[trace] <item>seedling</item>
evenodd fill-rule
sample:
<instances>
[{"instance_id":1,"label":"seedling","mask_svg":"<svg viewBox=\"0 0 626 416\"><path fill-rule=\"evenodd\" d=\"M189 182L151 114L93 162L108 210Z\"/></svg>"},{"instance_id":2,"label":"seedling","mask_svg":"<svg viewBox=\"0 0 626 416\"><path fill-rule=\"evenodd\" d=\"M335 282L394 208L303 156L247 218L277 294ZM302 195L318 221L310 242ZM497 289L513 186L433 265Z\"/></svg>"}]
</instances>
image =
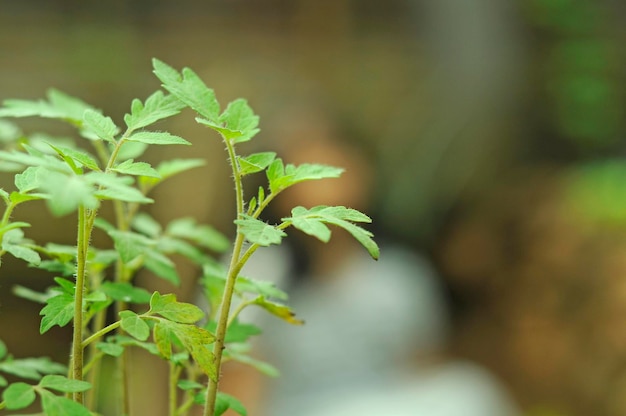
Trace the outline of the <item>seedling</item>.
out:
<instances>
[{"instance_id":1,"label":"seedling","mask_svg":"<svg viewBox=\"0 0 626 416\"><path fill-rule=\"evenodd\" d=\"M40 101L6 100L0 111L0 138L6 149L0 151L0 170L14 173L15 190L0 190L5 209L0 224L1 255L8 254L52 274L51 285L43 294L18 285L13 292L17 295L42 304L40 330L42 334L57 326L73 325L72 344L67 366L42 358L13 358L0 340L0 372L25 380L10 383L0 374L0 385L3 389L0 409L16 410L30 406L38 399L45 415L87 416L99 412L97 394L103 357L113 356L120 372L126 372L124 356L129 348L142 348L169 362L169 416L187 415L193 406L202 406L204 416L222 415L229 408L244 416L247 411L237 399L218 391L222 364L230 359L250 364L269 374L274 368L247 355L240 346L259 333L258 327L240 322L237 315L246 308L255 305L292 324L302 323L284 302L288 296L272 284L239 275L244 265L260 247L281 244L287 230L295 228L326 243L331 237L331 226L342 228L360 242L375 260L380 253L371 233L359 225L372 221L363 212L341 206L294 207L289 217L282 218L279 224L269 224L261 216L277 195L300 182L338 177L343 169L319 164L288 165L273 152L239 154L239 145L249 141L259 132L259 118L244 99L235 99L222 110L213 92L189 67L179 71L154 58L153 68L164 89L155 92L144 101L133 100L123 128L97 109L79 99L53 89ZM137 160L149 146L191 145L187 139L156 129L156 122L178 115L187 106L197 113L195 121L216 132L225 146L235 188L236 211L233 216L236 230L233 243L210 226L198 224L191 218L179 218L163 226L141 208L154 202L149 193L167 178L205 164L203 159L171 159L154 166ZM76 216L76 245L39 244L26 238L27 222L10 220L18 205L42 199L53 216ZM191 303L179 302L174 294L163 294L134 285L137 272L146 268L155 276L177 285L181 281L171 254L183 255L202 268L201 282L209 305L206 311ZM18 126L4 119L34 116L59 120L75 127L81 141L73 144L49 137L23 135ZM265 173L267 184L246 200L243 183L248 176ZM110 237L111 247L95 247L92 242L93 230L100 230ZM120 415L129 415L127 387L120 385ZM102 204L113 204L114 219L105 219L100 214ZM111 307L117 319L110 323L105 319ZM228 265L217 261L228 252Z\"/></svg>"}]
</instances>

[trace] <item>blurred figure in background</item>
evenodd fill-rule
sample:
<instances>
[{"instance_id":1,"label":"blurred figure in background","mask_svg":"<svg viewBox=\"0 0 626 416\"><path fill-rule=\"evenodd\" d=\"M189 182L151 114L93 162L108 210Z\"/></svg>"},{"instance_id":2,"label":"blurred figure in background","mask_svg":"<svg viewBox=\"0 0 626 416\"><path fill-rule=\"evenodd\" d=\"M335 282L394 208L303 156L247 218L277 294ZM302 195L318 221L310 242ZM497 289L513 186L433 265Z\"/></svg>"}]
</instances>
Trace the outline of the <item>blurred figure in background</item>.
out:
<instances>
[{"instance_id":1,"label":"blurred figure in background","mask_svg":"<svg viewBox=\"0 0 626 416\"><path fill-rule=\"evenodd\" d=\"M381 241L381 257L377 263L370 259L366 251L348 233L334 229L330 243L324 244L313 238L292 232L289 239L302 255L294 256L285 245L258 252L241 274L274 280L290 294L289 306L307 323L302 327L293 327L275 320L261 323L264 335L259 346L263 356L280 370L281 376L274 381L264 379L259 382L269 387L260 388L261 411L252 413L267 416L437 415L448 416L506 416L518 414L504 390L488 372L471 363L445 360L443 356L448 329L446 298L439 280L427 260L417 255L407 248ZM277 217L287 216L292 206L342 205L368 212L376 169L360 147L349 145L328 119L315 110L292 114L291 121L278 135L294 140L284 145L280 156L288 163L313 162L345 167L342 178L298 184L276 200ZM276 275L278 263L286 266Z\"/></svg>"}]
</instances>

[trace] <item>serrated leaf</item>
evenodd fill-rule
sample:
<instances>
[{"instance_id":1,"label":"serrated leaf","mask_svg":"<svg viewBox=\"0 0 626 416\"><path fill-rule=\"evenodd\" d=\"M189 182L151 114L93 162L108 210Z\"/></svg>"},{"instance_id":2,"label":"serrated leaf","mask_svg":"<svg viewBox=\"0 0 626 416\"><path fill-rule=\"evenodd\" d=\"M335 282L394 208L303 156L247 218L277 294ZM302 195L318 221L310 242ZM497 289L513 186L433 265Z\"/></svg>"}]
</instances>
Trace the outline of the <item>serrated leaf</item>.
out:
<instances>
[{"instance_id":1,"label":"serrated leaf","mask_svg":"<svg viewBox=\"0 0 626 416\"><path fill-rule=\"evenodd\" d=\"M34 101L13 99L4 101L4 108L0 109L0 117L22 117L37 116L47 118L63 119L77 124L81 123L85 110L93 108L77 98L73 97L54 89L49 89L47 95L48 101L42 100Z\"/></svg>"},{"instance_id":2,"label":"serrated leaf","mask_svg":"<svg viewBox=\"0 0 626 416\"><path fill-rule=\"evenodd\" d=\"M216 400L215 411L215 416L220 416L225 413L229 409L231 409L237 413L242 416L247 416L247 412L244 406L239 400L232 396L222 392L218 392Z\"/></svg>"},{"instance_id":3,"label":"serrated leaf","mask_svg":"<svg viewBox=\"0 0 626 416\"><path fill-rule=\"evenodd\" d=\"M378 259L379 255L379 248L372 238L373 234L357 225L352 222L363 222L368 223L372 221L368 216L356 210L340 206L335 207L323 206L320 206L309 209L302 207L296 207L292 209L292 216L281 219L285 222L290 223L296 228L325 242L330 238L330 232L324 224L331 224L340 227L347 231L360 243L364 246L373 259Z\"/></svg>"},{"instance_id":4,"label":"serrated leaf","mask_svg":"<svg viewBox=\"0 0 626 416\"><path fill-rule=\"evenodd\" d=\"M81 404L63 396L57 396L50 392L42 389L43 390L38 390L42 400L42 407L46 416L91 416L91 412Z\"/></svg>"},{"instance_id":5,"label":"serrated leaf","mask_svg":"<svg viewBox=\"0 0 626 416\"><path fill-rule=\"evenodd\" d=\"M105 187L104 189L100 189L93 194L96 196L103 199L109 199L140 203L150 203L154 202L152 199L145 196L137 189L131 186L134 180L130 177L124 176L117 176L111 173L95 172L91 172L83 176L88 183L96 184Z\"/></svg>"},{"instance_id":6,"label":"serrated leaf","mask_svg":"<svg viewBox=\"0 0 626 416\"><path fill-rule=\"evenodd\" d=\"M244 142L249 140L260 131L257 127L259 121L259 117L255 115L245 99L240 98L231 102L217 120L213 117L203 118L196 118L197 122L205 125L220 133L225 139L235 143Z\"/></svg>"},{"instance_id":7,"label":"serrated leaf","mask_svg":"<svg viewBox=\"0 0 626 416\"><path fill-rule=\"evenodd\" d=\"M135 338L141 341L147 340L150 334L150 329L147 323L143 321L144 320L134 312L127 310L119 312L119 316L121 317L121 325L122 329Z\"/></svg>"},{"instance_id":8,"label":"serrated leaf","mask_svg":"<svg viewBox=\"0 0 626 416\"><path fill-rule=\"evenodd\" d=\"M2 392L2 398L6 405L6 409L12 410L21 409L27 407L35 401L36 395L32 386L22 382L17 382L10 385Z\"/></svg>"},{"instance_id":9,"label":"serrated leaf","mask_svg":"<svg viewBox=\"0 0 626 416\"><path fill-rule=\"evenodd\" d=\"M198 306L188 303L182 302L178 302L175 295L171 294L162 295L158 292L154 292L150 300L150 310L152 313L161 315L171 321L188 324L194 323L204 318L204 313Z\"/></svg>"},{"instance_id":10,"label":"serrated leaf","mask_svg":"<svg viewBox=\"0 0 626 416\"><path fill-rule=\"evenodd\" d=\"M220 107L213 90L207 87L194 71L188 68L183 68L181 73L158 59L153 59L153 66L155 75L160 79L164 88L201 115L211 120L217 120L220 112Z\"/></svg>"},{"instance_id":11,"label":"serrated leaf","mask_svg":"<svg viewBox=\"0 0 626 416\"><path fill-rule=\"evenodd\" d=\"M288 306L270 301L263 296L260 296L254 299L253 304L257 305L269 312L273 315L278 317L283 320L291 324L297 325L301 325L305 322L296 318L294 313Z\"/></svg>"},{"instance_id":12,"label":"serrated leaf","mask_svg":"<svg viewBox=\"0 0 626 416\"><path fill-rule=\"evenodd\" d=\"M283 166L281 159L276 159L268 169L267 174L271 191L275 193L279 192L298 183L311 180L315 180L337 178L343 173L344 169L336 167L320 164L313 164L307 163L296 166L291 164Z\"/></svg>"},{"instance_id":13,"label":"serrated leaf","mask_svg":"<svg viewBox=\"0 0 626 416\"><path fill-rule=\"evenodd\" d=\"M226 250L230 247L230 240L221 233L212 227L207 225L197 223L195 219L188 217L173 220L166 226L166 234L171 236L183 238L190 240L208 249L218 252L222 252Z\"/></svg>"},{"instance_id":14,"label":"serrated leaf","mask_svg":"<svg viewBox=\"0 0 626 416\"><path fill-rule=\"evenodd\" d=\"M47 303L39 314L43 316L40 326L40 333L42 334L46 332L55 325L62 327L68 324L72 320L74 312L74 297L67 294L61 294L47 299Z\"/></svg>"},{"instance_id":15,"label":"serrated leaf","mask_svg":"<svg viewBox=\"0 0 626 416\"><path fill-rule=\"evenodd\" d=\"M39 183L37 179L37 171L39 167L31 166L26 168L22 173L15 175L14 182L17 188L20 192L25 193L38 188L39 187Z\"/></svg>"},{"instance_id":16,"label":"serrated leaf","mask_svg":"<svg viewBox=\"0 0 626 416\"><path fill-rule=\"evenodd\" d=\"M85 180L85 176L79 176L72 174L68 175L44 169L40 169L37 173L38 180L41 185L41 189L50 195L46 202L51 212L57 216L63 216L76 210L81 204L87 208L94 209L98 207L99 203L97 199L94 195L95 189L89 182Z\"/></svg>"},{"instance_id":17,"label":"serrated leaf","mask_svg":"<svg viewBox=\"0 0 626 416\"><path fill-rule=\"evenodd\" d=\"M259 172L267 168L274 160L276 156L276 152L262 152L260 153L256 153L243 157L239 157L238 160L241 174L245 175L254 173Z\"/></svg>"},{"instance_id":18,"label":"serrated leaf","mask_svg":"<svg viewBox=\"0 0 626 416\"><path fill-rule=\"evenodd\" d=\"M253 132L258 131L257 127L259 123L259 118L253 111L244 98L238 98L228 104L228 106L220 116L218 120L230 129L243 132L246 137Z\"/></svg>"},{"instance_id":19,"label":"serrated leaf","mask_svg":"<svg viewBox=\"0 0 626 416\"><path fill-rule=\"evenodd\" d=\"M103 115L95 110L87 109L83 115L83 127L88 131L95 134L99 138L108 142L115 143L115 136L119 130L111 118Z\"/></svg>"},{"instance_id":20,"label":"serrated leaf","mask_svg":"<svg viewBox=\"0 0 626 416\"><path fill-rule=\"evenodd\" d=\"M2 249L17 258L24 260L30 264L37 265L40 263L41 259L38 253L33 249L27 246L30 242L24 239L24 234L22 230L18 228L13 228L4 232L2 239Z\"/></svg>"},{"instance_id":21,"label":"serrated leaf","mask_svg":"<svg viewBox=\"0 0 626 416\"><path fill-rule=\"evenodd\" d=\"M134 162L133 159L129 159L110 169L113 171L124 174L140 176L139 175L157 178L161 178L160 177L159 173L146 162Z\"/></svg>"},{"instance_id":22,"label":"serrated leaf","mask_svg":"<svg viewBox=\"0 0 626 416\"><path fill-rule=\"evenodd\" d=\"M161 321L156 323L153 329L153 335L156 346L158 350L163 357L168 360L172 357L171 337L171 332L167 324Z\"/></svg>"},{"instance_id":23,"label":"serrated leaf","mask_svg":"<svg viewBox=\"0 0 626 416\"><path fill-rule=\"evenodd\" d=\"M164 95L162 91L157 91L146 99L145 104L137 99L133 100L131 106L131 113L124 116L124 120L127 126L131 130L135 130L149 125L159 120L178 114L186 105L173 95Z\"/></svg>"},{"instance_id":24,"label":"serrated leaf","mask_svg":"<svg viewBox=\"0 0 626 416\"><path fill-rule=\"evenodd\" d=\"M149 302L151 295L148 291L142 288L132 286L129 282L112 282L108 281L101 284L100 290L114 300L131 303L144 304Z\"/></svg>"},{"instance_id":25,"label":"serrated leaf","mask_svg":"<svg viewBox=\"0 0 626 416\"><path fill-rule=\"evenodd\" d=\"M39 383L39 386L45 388L61 392L71 393L74 392L83 392L90 389L91 385L89 382L80 380L68 379L67 377L59 375L45 375Z\"/></svg>"},{"instance_id":26,"label":"serrated leaf","mask_svg":"<svg viewBox=\"0 0 626 416\"><path fill-rule=\"evenodd\" d=\"M242 233L249 242L263 246L268 246L272 244L281 244L282 238L286 236L286 233L276 227L257 219L247 215L242 215L242 219L235 220L234 223L238 225L238 231Z\"/></svg>"},{"instance_id":27,"label":"serrated leaf","mask_svg":"<svg viewBox=\"0 0 626 416\"><path fill-rule=\"evenodd\" d=\"M210 344L214 342L215 338L209 331L194 325L172 323L171 328L193 358L196 363L208 377L215 381L217 380L217 371L215 367L215 355L206 347Z\"/></svg>"},{"instance_id":28,"label":"serrated leaf","mask_svg":"<svg viewBox=\"0 0 626 416\"><path fill-rule=\"evenodd\" d=\"M64 158L68 158L77 163L92 170L99 171L101 170L95 158L87 153L83 151L76 150L68 147L62 146L58 146L48 143L48 145L56 151L60 156Z\"/></svg>"},{"instance_id":29,"label":"serrated leaf","mask_svg":"<svg viewBox=\"0 0 626 416\"><path fill-rule=\"evenodd\" d=\"M272 282L257 280L241 276L238 276L235 283L235 290L239 292L245 292L263 295L269 298L275 298L281 300L287 300L288 294L276 287Z\"/></svg>"},{"instance_id":30,"label":"serrated leaf","mask_svg":"<svg viewBox=\"0 0 626 416\"><path fill-rule=\"evenodd\" d=\"M132 142L139 142L147 144L164 145L172 145L176 144L187 145L191 145L191 143L181 137L173 135L167 132L159 132L144 131L136 133L125 139Z\"/></svg>"}]
</instances>

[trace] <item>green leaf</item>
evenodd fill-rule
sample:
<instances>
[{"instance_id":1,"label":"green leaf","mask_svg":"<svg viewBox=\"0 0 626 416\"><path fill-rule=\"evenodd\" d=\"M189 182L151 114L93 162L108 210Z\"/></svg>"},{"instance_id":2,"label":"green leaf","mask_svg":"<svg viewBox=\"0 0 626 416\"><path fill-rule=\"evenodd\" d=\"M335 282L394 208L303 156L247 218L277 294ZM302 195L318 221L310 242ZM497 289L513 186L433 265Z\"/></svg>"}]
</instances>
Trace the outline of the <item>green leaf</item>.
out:
<instances>
[{"instance_id":1,"label":"green leaf","mask_svg":"<svg viewBox=\"0 0 626 416\"><path fill-rule=\"evenodd\" d=\"M250 337L261 334L261 330L255 325L242 323L237 320L230 324L226 333L225 342L230 343L242 343L247 341Z\"/></svg>"},{"instance_id":2,"label":"green leaf","mask_svg":"<svg viewBox=\"0 0 626 416\"><path fill-rule=\"evenodd\" d=\"M115 143L115 135L118 133L119 129L115 124L110 117L105 116L95 110L89 109L83 113L83 126L88 132L93 133L99 138L108 142Z\"/></svg>"},{"instance_id":3,"label":"green leaf","mask_svg":"<svg viewBox=\"0 0 626 416\"><path fill-rule=\"evenodd\" d=\"M338 178L345 169L321 164L311 164L307 163L296 166L291 164L284 166L281 159L276 159L269 167L266 173L270 185L270 189L273 193L277 193L285 189L298 183L306 181L333 178Z\"/></svg>"},{"instance_id":4,"label":"green leaf","mask_svg":"<svg viewBox=\"0 0 626 416\"><path fill-rule=\"evenodd\" d=\"M206 347L210 344L214 342L215 338L209 331L194 325L182 324L173 324L172 329L177 337L189 352L198 366L200 367L205 374L215 381L217 380L217 371L215 365L215 355Z\"/></svg>"},{"instance_id":5,"label":"green leaf","mask_svg":"<svg viewBox=\"0 0 626 416\"><path fill-rule=\"evenodd\" d=\"M31 166L26 168L22 173L15 175L14 181L15 185L20 192L25 193L33 190L39 188L39 183L37 177L37 172L40 167Z\"/></svg>"},{"instance_id":6,"label":"green leaf","mask_svg":"<svg viewBox=\"0 0 626 416\"><path fill-rule=\"evenodd\" d=\"M132 227L136 230L152 238L158 237L162 232L162 228L160 224L152 217L148 214L144 212L139 212L132 220Z\"/></svg>"},{"instance_id":7,"label":"green leaf","mask_svg":"<svg viewBox=\"0 0 626 416\"><path fill-rule=\"evenodd\" d=\"M319 206L309 209L302 207L296 207L292 209L292 216L281 219L285 222L290 223L296 228L325 242L330 238L330 232L324 224L331 224L337 226L346 230L360 243L364 246L373 259L378 259L379 255L379 248L372 238L373 234L357 225L352 222L363 222L368 223L372 221L368 216L354 209L347 208L342 206L331 207L327 206Z\"/></svg>"},{"instance_id":8,"label":"green leaf","mask_svg":"<svg viewBox=\"0 0 626 416\"><path fill-rule=\"evenodd\" d=\"M91 388L91 384L85 381L69 379L67 377L59 375L45 375L39 383L39 386L45 388L67 393L76 392L83 392Z\"/></svg>"},{"instance_id":9,"label":"green leaf","mask_svg":"<svg viewBox=\"0 0 626 416\"><path fill-rule=\"evenodd\" d=\"M240 98L231 102L217 120L213 117L203 118L196 118L197 122L205 125L220 133L225 139L235 143L244 142L249 140L260 131L257 127L260 118L254 114L252 110L248 105L246 100Z\"/></svg>"},{"instance_id":10,"label":"green leaf","mask_svg":"<svg viewBox=\"0 0 626 416\"><path fill-rule=\"evenodd\" d=\"M118 155L116 161L122 161L128 159L132 159L137 158L143 155L149 146L148 144L139 142L126 141L120 146Z\"/></svg>"},{"instance_id":11,"label":"green leaf","mask_svg":"<svg viewBox=\"0 0 626 416\"><path fill-rule=\"evenodd\" d=\"M249 356L249 355L234 353L231 351L228 356L233 360L245 364L249 365L254 368L258 371L267 376L272 377L279 377L280 373L278 369L270 364L266 362L259 360Z\"/></svg>"},{"instance_id":12,"label":"green leaf","mask_svg":"<svg viewBox=\"0 0 626 416\"><path fill-rule=\"evenodd\" d=\"M15 257L24 260L30 264L37 265L40 263L41 259L38 253L33 249L27 246L31 241L24 239L24 234L22 230L18 228L14 228L7 231L5 231L2 237L2 250L3 250L11 254Z\"/></svg>"},{"instance_id":13,"label":"green leaf","mask_svg":"<svg viewBox=\"0 0 626 416\"><path fill-rule=\"evenodd\" d=\"M129 202L146 203L150 203L154 202L152 199L145 196L137 189L131 186L133 179L126 176L119 176L110 173L96 172L91 172L83 176L88 183L95 184L105 187L104 189L100 189L93 194L100 198L118 200Z\"/></svg>"},{"instance_id":14,"label":"green leaf","mask_svg":"<svg viewBox=\"0 0 626 416\"><path fill-rule=\"evenodd\" d=\"M176 136L166 132L159 132L141 131L143 132L138 132L125 139L132 142L139 142L147 144L166 145L180 144L185 145L191 145L190 142L178 136Z\"/></svg>"},{"instance_id":15,"label":"green leaf","mask_svg":"<svg viewBox=\"0 0 626 416\"><path fill-rule=\"evenodd\" d=\"M254 299L253 304L257 305L261 307L267 311L283 320L291 324L297 325L301 325L305 322L296 318L294 313L288 306L281 304L269 301L264 296L260 296Z\"/></svg>"},{"instance_id":16,"label":"green leaf","mask_svg":"<svg viewBox=\"0 0 626 416\"><path fill-rule=\"evenodd\" d=\"M205 165L206 161L203 159L174 159L162 162L158 165L156 169L159 173L162 179L168 178L182 172L198 167Z\"/></svg>"},{"instance_id":17,"label":"green leaf","mask_svg":"<svg viewBox=\"0 0 626 416\"><path fill-rule=\"evenodd\" d=\"M5 343L1 340L0 341L0 359L2 359L7 356L8 350Z\"/></svg>"},{"instance_id":18,"label":"green leaf","mask_svg":"<svg viewBox=\"0 0 626 416\"><path fill-rule=\"evenodd\" d=\"M241 276L238 276L235 285L235 290L239 292L245 292L263 295L270 298L275 298L281 300L287 300L288 296L285 292L277 288L272 282L257 280Z\"/></svg>"},{"instance_id":19,"label":"green leaf","mask_svg":"<svg viewBox=\"0 0 626 416\"><path fill-rule=\"evenodd\" d=\"M132 286L129 282L112 282L108 281L103 283L100 288L101 291L114 300L132 303L142 304L149 303L151 295L148 291L142 288Z\"/></svg>"},{"instance_id":20,"label":"green leaf","mask_svg":"<svg viewBox=\"0 0 626 416\"><path fill-rule=\"evenodd\" d=\"M204 389L204 385L195 381L189 380L179 380L177 384L177 387L181 389L186 391L189 390L195 390Z\"/></svg>"},{"instance_id":21,"label":"green leaf","mask_svg":"<svg viewBox=\"0 0 626 416\"><path fill-rule=\"evenodd\" d=\"M89 154L83 151L76 150L68 147L62 146L56 146L49 143L47 144L54 149L61 157L67 160L68 158L73 161L92 170L99 171L101 170L95 158Z\"/></svg>"},{"instance_id":22,"label":"green leaf","mask_svg":"<svg viewBox=\"0 0 626 416\"><path fill-rule=\"evenodd\" d=\"M133 175L139 175L151 177L160 178L159 173L146 162L133 162L133 159L129 159L110 169L113 171L124 174Z\"/></svg>"},{"instance_id":23,"label":"green leaf","mask_svg":"<svg viewBox=\"0 0 626 416\"><path fill-rule=\"evenodd\" d=\"M4 108L0 109L0 117L19 117L38 116L46 118L64 119L72 122L75 124L81 124L85 110L93 108L80 100L54 89L49 89L47 95L48 101L41 100L35 101L13 99L4 101Z\"/></svg>"},{"instance_id":24,"label":"green leaf","mask_svg":"<svg viewBox=\"0 0 626 416\"><path fill-rule=\"evenodd\" d=\"M68 324L72 320L74 312L74 297L67 294L62 294L60 295L49 298L45 307L41 310L40 315L43 315L40 326L40 333L42 334L46 332L55 325L62 327Z\"/></svg>"},{"instance_id":25,"label":"green leaf","mask_svg":"<svg viewBox=\"0 0 626 416\"><path fill-rule=\"evenodd\" d=\"M57 396L50 392L42 389L38 391L41 396L43 410L46 416L91 416L91 412L81 404L63 396Z\"/></svg>"},{"instance_id":26,"label":"green leaf","mask_svg":"<svg viewBox=\"0 0 626 416\"><path fill-rule=\"evenodd\" d=\"M259 172L265 169L273 162L276 157L276 152L262 152L260 153L255 153L245 157L238 157L238 160L241 174L245 175L254 173Z\"/></svg>"},{"instance_id":27,"label":"green leaf","mask_svg":"<svg viewBox=\"0 0 626 416\"><path fill-rule=\"evenodd\" d=\"M197 224L196 220L189 217L172 220L166 227L166 234L171 236L183 238L190 240L210 250L218 252L225 252L230 246L230 241L221 233L212 227L207 225L201 225Z\"/></svg>"},{"instance_id":28,"label":"green leaf","mask_svg":"<svg viewBox=\"0 0 626 416\"><path fill-rule=\"evenodd\" d=\"M173 95L164 95L162 91L157 91L146 99L145 104L137 99L133 100L131 106L131 113L124 116L124 120L127 126L131 130L135 130L149 125L159 120L170 117L179 113L186 105Z\"/></svg>"},{"instance_id":29,"label":"green leaf","mask_svg":"<svg viewBox=\"0 0 626 416\"><path fill-rule=\"evenodd\" d=\"M199 265L203 265L210 260L210 257L198 248L186 241L172 237L164 236L158 239L158 249L164 253L174 253L181 254Z\"/></svg>"},{"instance_id":30,"label":"green leaf","mask_svg":"<svg viewBox=\"0 0 626 416\"><path fill-rule=\"evenodd\" d=\"M12 192L10 195L10 201L15 205L21 204L21 203L34 200L47 199L48 197L47 195L41 194L31 194L16 192Z\"/></svg>"},{"instance_id":31,"label":"green leaf","mask_svg":"<svg viewBox=\"0 0 626 416\"><path fill-rule=\"evenodd\" d=\"M2 392L2 397L7 409L12 410L21 409L27 407L34 402L36 397L35 392L32 386L22 382L17 382L10 385Z\"/></svg>"},{"instance_id":32,"label":"green leaf","mask_svg":"<svg viewBox=\"0 0 626 416\"><path fill-rule=\"evenodd\" d=\"M39 358L7 359L0 363L0 371L9 374L22 378L35 380L39 380L43 374L62 374L67 372L67 368L63 365L52 361L47 357L37 357Z\"/></svg>"},{"instance_id":33,"label":"green leaf","mask_svg":"<svg viewBox=\"0 0 626 416\"><path fill-rule=\"evenodd\" d=\"M177 302L175 294L170 294L162 295L158 292L154 292L150 300L150 310L152 313L161 315L169 320L180 323L192 324L204 318L204 313L198 306L189 303Z\"/></svg>"},{"instance_id":34,"label":"green leaf","mask_svg":"<svg viewBox=\"0 0 626 416\"><path fill-rule=\"evenodd\" d=\"M231 409L237 413L242 416L247 416L247 412L245 408L239 400L232 396L222 392L218 392L216 400L215 416L220 416L224 413L229 409Z\"/></svg>"},{"instance_id":35,"label":"green leaf","mask_svg":"<svg viewBox=\"0 0 626 416\"><path fill-rule=\"evenodd\" d=\"M163 357L168 360L171 358L172 354L171 339L172 333L166 321L160 321L155 324L153 331L153 335L156 346L158 350Z\"/></svg>"},{"instance_id":36,"label":"green leaf","mask_svg":"<svg viewBox=\"0 0 626 416\"><path fill-rule=\"evenodd\" d=\"M112 356L117 357L121 356L124 351L124 347L121 345L109 342L100 342L96 344L97 348L104 353Z\"/></svg>"},{"instance_id":37,"label":"green leaf","mask_svg":"<svg viewBox=\"0 0 626 416\"><path fill-rule=\"evenodd\" d=\"M42 293L20 285L14 285L12 288L12 292L15 296L41 304L45 304L47 300L52 296L50 292Z\"/></svg>"},{"instance_id":38,"label":"green leaf","mask_svg":"<svg viewBox=\"0 0 626 416\"><path fill-rule=\"evenodd\" d=\"M238 225L238 231L242 233L249 242L263 246L268 246L272 244L280 244L283 237L285 237L286 233L276 227L248 215L242 215L242 219L235 220L234 223Z\"/></svg>"},{"instance_id":39,"label":"green leaf","mask_svg":"<svg viewBox=\"0 0 626 416\"><path fill-rule=\"evenodd\" d=\"M121 318L121 325L122 329L135 338L141 341L147 340L150 334L150 329L147 323L139 316L135 313L129 310L120 311L119 315Z\"/></svg>"},{"instance_id":40,"label":"green leaf","mask_svg":"<svg viewBox=\"0 0 626 416\"><path fill-rule=\"evenodd\" d=\"M219 118L219 122L223 123L229 129L233 131L237 131L242 133L240 137L236 138L235 143L250 140L258 131L259 118L248 105L247 100L239 98L229 103L229 104Z\"/></svg>"},{"instance_id":41,"label":"green leaf","mask_svg":"<svg viewBox=\"0 0 626 416\"><path fill-rule=\"evenodd\" d=\"M220 112L220 106L215 97L214 91L206 86L202 80L197 76L195 72L188 68L183 68L181 73L159 60L153 58L153 66L155 75L160 79L164 88L201 115L211 120L217 120Z\"/></svg>"},{"instance_id":42,"label":"green leaf","mask_svg":"<svg viewBox=\"0 0 626 416\"><path fill-rule=\"evenodd\" d=\"M50 195L46 202L51 212L57 216L63 216L76 210L81 204L87 208L94 209L100 205L94 194L96 189L85 179L85 176L79 176L72 174L68 175L45 169L40 169L37 173L38 180L43 190Z\"/></svg>"},{"instance_id":43,"label":"green leaf","mask_svg":"<svg viewBox=\"0 0 626 416\"><path fill-rule=\"evenodd\" d=\"M146 268L154 273L159 277L164 279L176 286L180 284L180 277L178 273L174 262L157 250L146 248L144 252L144 264Z\"/></svg>"}]
</instances>

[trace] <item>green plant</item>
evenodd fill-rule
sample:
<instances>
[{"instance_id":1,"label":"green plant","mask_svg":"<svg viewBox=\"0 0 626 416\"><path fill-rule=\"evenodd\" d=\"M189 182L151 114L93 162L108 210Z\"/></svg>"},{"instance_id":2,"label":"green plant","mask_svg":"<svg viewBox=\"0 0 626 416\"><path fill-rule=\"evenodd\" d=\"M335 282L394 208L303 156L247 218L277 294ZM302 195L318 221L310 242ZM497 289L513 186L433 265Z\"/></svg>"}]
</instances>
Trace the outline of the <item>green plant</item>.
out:
<instances>
[{"instance_id":1,"label":"green plant","mask_svg":"<svg viewBox=\"0 0 626 416\"><path fill-rule=\"evenodd\" d=\"M152 68L167 92L157 91L144 101L133 100L123 133L113 120L81 100L52 89L44 101L5 100L0 117L41 117L61 120L75 126L83 140L81 146L35 135L26 138L16 125L0 119L0 136L6 148L0 152L0 168L15 173L15 191L0 190L6 207L0 223L1 255L8 253L54 275L54 284L43 294L18 285L15 294L43 304L40 332L72 323L73 332L68 368L45 359L13 358L0 341L0 371L35 383L9 382L0 375L0 386L4 387L0 409L22 409L32 404L39 395L45 415L88 415L98 411L96 386L100 381L101 360L106 356L114 357L120 372L125 372L125 351L129 348L143 348L169 362L169 415L186 415L194 404L203 406L205 415L219 415L231 408L243 416L247 412L235 398L217 391L222 362L235 359L271 373L272 367L249 356L243 346L259 329L238 319L239 312L253 304L291 323L301 323L283 302L288 296L274 285L240 276L240 270L258 248L280 243L290 226L326 242L331 238L330 225L346 229L377 259L379 252L371 234L357 224L370 222L370 218L356 210L340 206L297 207L276 226L261 220L261 215L274 198L287 188L304 181L338 177L343 169L318 164L286 165L273 151L240 156L238 146L256 136L259 120L243 98L234 100L222 111L213 91L188 67L179 72L155 58ZM187 106L197 113L196 121L219 133L225 146L235 188L236 207L234 243L209 226L200 225L190 218L177 219L163 226L140 208L153 202L148 193L165 179L203 164L203 159L172 159L155 166L135 160L151 145L190 145L188 141L171 133L147 129L159 121L177 115ZM49 242L42 246L24 237L25 222L10 220L17 205L43 199L54 216L77 215L76 247ZM142 268L176 285L180 280L170 254L181 254L202 267L201 280L209 306L206 312L193 304L178 301L173 294L152 293L134 284L134 278ZM267 187L260 187L251 199L245 200L243 178L263 171L267 178ZM100 249L91 243L94 229L109 235L113 247ZM99 215L104 202L113 204L114 219L108 221ZM120 387L121 414L129 414L124 385ZM227 267L210 255L225 253L232 246ZM118 319L109 324L105 318L112 307ZM95 153L82 149L88 143Z\"/></svg>"}]
</instances>

